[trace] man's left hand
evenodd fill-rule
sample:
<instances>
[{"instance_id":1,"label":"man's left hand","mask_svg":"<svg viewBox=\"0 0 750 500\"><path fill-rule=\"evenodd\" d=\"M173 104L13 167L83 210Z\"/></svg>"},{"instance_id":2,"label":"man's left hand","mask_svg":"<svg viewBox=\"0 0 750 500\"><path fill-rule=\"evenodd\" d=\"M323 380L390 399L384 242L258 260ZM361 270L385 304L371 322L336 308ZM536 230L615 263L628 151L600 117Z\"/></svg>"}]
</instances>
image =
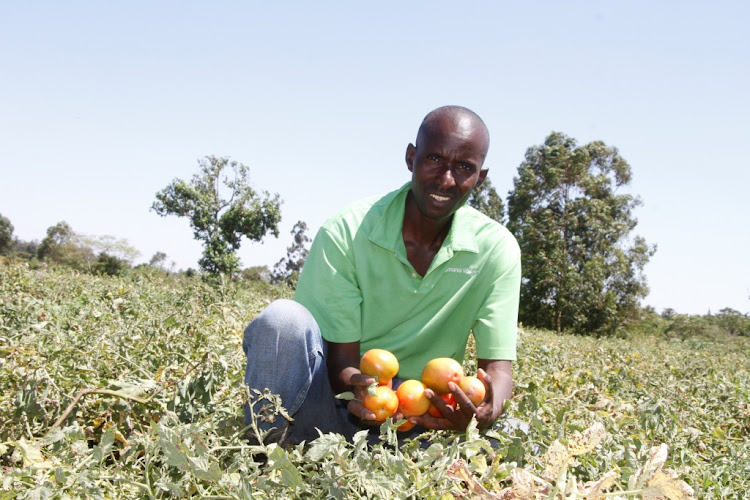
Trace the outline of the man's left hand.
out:
<instances>
[{"instance_id":1,"label":"man's left hand","mask_svg":"<svg viewBox=\"0 0 750 500\"><path fill-rule=\"evenodd\" d=\"M483 429L492 425L502 412L502 401L496 402L491 378L481 367L477 372L477 378L484 383L486 390L485 398L480 404L475 406L457 384L451 382L448 386L459 406L455 409L447 405L443 399L430 389L425 389L425 394L436 408L442 413L443 417L433 417L429 413L418 417L410 417L408 420L429 429L464 431L474 416L477 420L478 428Z\"/></svg>"}]
</instances>

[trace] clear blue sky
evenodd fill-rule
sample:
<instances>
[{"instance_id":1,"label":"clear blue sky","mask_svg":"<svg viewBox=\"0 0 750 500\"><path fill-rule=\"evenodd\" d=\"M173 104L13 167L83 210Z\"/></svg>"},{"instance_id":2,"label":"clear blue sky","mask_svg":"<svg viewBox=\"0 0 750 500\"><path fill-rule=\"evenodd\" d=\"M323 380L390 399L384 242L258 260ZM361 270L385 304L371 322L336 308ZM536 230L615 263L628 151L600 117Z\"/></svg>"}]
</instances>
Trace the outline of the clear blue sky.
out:
<instances>
[{"instance_id":1,"label":"clear blue sky","mask_svg":"<svg viewBox=\"0 0 750 500\"><path fill-rule=\"evenodd\" d=\"M750 312L750 28L750 2L720 1L369 2L187 2L183 1L75 2L2 2L0 10L0 213L10 219L22 239L43 239L47 228L65 219L77 233L123 237L142 253L136 264L163 250L178 268L196 267L201 250L185 219L159 217L149 210L156 193L176 177L188 178L197 172L197 160L207 155L228 156L249 166L254 187L279 194L284 201L280 238L245 244L239 253L244 265L272 265L284 256L294 222L304 219L314 232L331 213L361 197L387 192L409 179L403 156L425 112L446 103L471 107L485 119L493 138L487 163L493 185L505 196L528 147L541 143L551 131L562 131L582 144L596 139L617 147L633 169L630 191L643 199L635 232L659 247L646 269L651 292L644 303L697 315L727 307Z\"/></svg>"}]
</instances>

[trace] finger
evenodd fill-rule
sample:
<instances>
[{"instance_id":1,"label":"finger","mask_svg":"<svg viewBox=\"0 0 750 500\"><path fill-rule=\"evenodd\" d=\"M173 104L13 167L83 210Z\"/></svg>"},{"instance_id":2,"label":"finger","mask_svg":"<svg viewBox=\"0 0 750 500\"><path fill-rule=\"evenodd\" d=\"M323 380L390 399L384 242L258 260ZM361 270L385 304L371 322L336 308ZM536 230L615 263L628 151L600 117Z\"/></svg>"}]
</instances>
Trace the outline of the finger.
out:
<instances>
[{"instance_id":1,"label":"finger","mask_svg":"<svg viewBox=\"0 0 750 500\"><path fill-rule=\"evenodd\" d=\"M469 404L473 406L467 395L462 391L458 385L452 382L449 382L448 386L456 401L461 409L469 407Z\"/></svg>"},{"instance_id":2,"label":"finger","mask_svg":"<svg viewBox=\"0 0 750 500\"><path fill-rule=\"evenodd\" d=\"M436 417L426 414L415 417L410 417L409 421L428 429L441 430L455 430L457 429L449 419Z\"/></svg>"},{"instance_id":3,"label":"finger","mask_svg":"<svg viewBox=\"0 0 750 500\"><path fill-rule=\"evenodd\" d=\"M484 383L486 390L484 401L489 402L493 401L494 396L493 391L492 379L490 375L485 372L482 368L479 368L477 372L477 377Z\"/></svg>"},{"instance_id":4,"label":"finger","mask_svg":"<svg viewBox=\"0 0 750 500\"><path fill-rule=\"evenodd\" d=\"M349 412L363 420L375 420L376 417L374 413L363 406L359 401L355 400L351 400L347 405L347 409Z\"/></svg>"},{"instance_id":5,"label":"finger","mask_svg":"<svg viewBox=\"0 0 750 500\"><path fill-rule=\"evenodd\" d=\"M376 379L373 377L359 373L353 374L350 378L351 385L356 386L368 386L376 383Z\"/></svg>"}]
</instances>

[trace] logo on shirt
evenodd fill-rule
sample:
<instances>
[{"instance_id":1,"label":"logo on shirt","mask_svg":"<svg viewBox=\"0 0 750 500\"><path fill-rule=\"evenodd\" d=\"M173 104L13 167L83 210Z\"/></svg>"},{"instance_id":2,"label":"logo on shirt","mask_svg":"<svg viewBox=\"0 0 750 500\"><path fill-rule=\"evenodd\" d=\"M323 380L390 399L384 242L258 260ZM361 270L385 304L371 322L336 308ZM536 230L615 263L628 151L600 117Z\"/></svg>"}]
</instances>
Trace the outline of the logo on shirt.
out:
<instances>
[{"instance_id":1,"label":"logo on shirt","mask_svg":"<svg viewBox=\"0 0 750 500\"><path fill-rule=\"evenodd\" d=\"M455 273L471 275L476 275L478 272L478 270L473 268L465 268L449 267L451 268L446 268L445 272L448 273Z\"/></svg>"}]
</instances>

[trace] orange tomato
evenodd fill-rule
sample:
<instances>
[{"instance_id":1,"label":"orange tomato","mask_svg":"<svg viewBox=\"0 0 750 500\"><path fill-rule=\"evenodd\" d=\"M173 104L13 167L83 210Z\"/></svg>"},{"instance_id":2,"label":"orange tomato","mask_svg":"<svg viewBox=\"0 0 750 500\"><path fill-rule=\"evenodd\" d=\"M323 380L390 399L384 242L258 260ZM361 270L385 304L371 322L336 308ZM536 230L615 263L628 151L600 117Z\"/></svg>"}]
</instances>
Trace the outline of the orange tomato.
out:
<instances>
[{"instance_id":1,"label":"orange tomato","mask_svg":"<svg viewBox=\"0 0 750 500\"><path fill-rule=\"evenodd\" d=\"M484 400L486 393L486 389L484 383L476 377L472 376L466 376L460 381L459 386L473 404L477 406Z\"/></svg>"},{"instance_id":2,"label":"orange tomato","mask_svg":"<svg viewBox=\"0 0 750 500\"><path fill-rule=\"evenodd\" d=\"M402 432L410 430L415 426L415 424L411 422L408 421L398 427L397 428L398 431L402 431Z\"/></svg>"},{"instance_id":3,"label":"orange tomato","mask_svg":"<svg viewBox=\"0 0 750 500\"><path fill-rule=\"evenodd\" d=\"M424 415L428 410L430 405L430 400L424 395L425 386L420 380L411 379L403 382L395 391L399 401L399 407L402 413L406 417Z\"/></svg>"},{"instance_id":4,"label":"orange tomato","mask_svg":"<svg viewBox=\"0 0 750 500\"><path fill-rule=\"evenodd\" d=\"M390 387L381 385L375 388L376 396L371 396L368 392L363 401L363 405L375 414L375 420L384 421L395 414L399 404L398 398L395 393Z\"/></svg>"},{"instance_id":5,"label":"orange tomato","mask_svg":"<svg viewBox=\"0 0 750 500\"><path fill-rule=\"evenodd\" d=\"M448 393L440 396L445 402L447 406L448 406L455 410L457 407L457 403L452 393ZM428 411L430 415L439 418L443 417L442 413L433 405L431 403Z\"/></svg>"},{"instance_id":6,"label":"orange tomato","mask_svg":"<svg viewBox=\"0 0 750 500\"><path fill-rule=\"evenodd\" d=\"M458 384L463 377L463 369L460 363L451 358L436 358L429 361L424 368L422 374L422 382L429 388L439 395L445 394L449 392L448 383L451 382Z\"/></svg>"},{"instance_id":7,"label":"orange tomato","mask_svg":"<svg viewBox=\"0 0 750 500\"><path fill-rule=\"evenodd\" d=\"M360 363L360 372L369 376L376 377L379 385L386 385L398 373L399 367L398 359L392 353L383 349L369 349L362 357Z\"/></svg>"}]
</instances>

